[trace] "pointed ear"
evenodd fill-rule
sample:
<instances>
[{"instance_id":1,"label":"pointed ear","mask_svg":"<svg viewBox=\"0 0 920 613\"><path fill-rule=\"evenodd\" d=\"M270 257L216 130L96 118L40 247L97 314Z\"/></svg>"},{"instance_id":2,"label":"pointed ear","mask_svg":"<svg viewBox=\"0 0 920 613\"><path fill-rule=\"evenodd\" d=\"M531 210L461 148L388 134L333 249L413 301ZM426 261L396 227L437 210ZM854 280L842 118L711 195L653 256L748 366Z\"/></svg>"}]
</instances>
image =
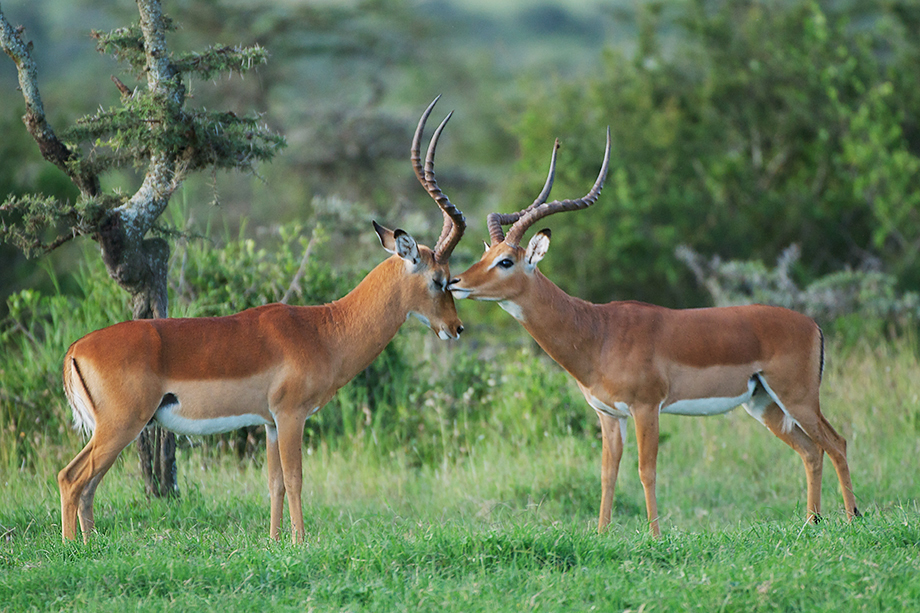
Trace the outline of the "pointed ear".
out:
<instances>
[{"instance_id":1,"label":"pointed ear","mask_svg":"<svg viewBox=\"0 0 920 613\"><path fill-rule=\"evenodd\" d=\"M373 224L383 247L387 252L397 255L411 264L416 265L420 262L420 258L418 246L414 238L403 230L399 229L392 231L380 225L375 220Z\"/></svg>"},{"instance_id":2,"label":"pointed ear","mask_svg":"<svg viewBox=\"0 0 920 613\"><path fill-rule=\"evenodd\" d=\"M373 226L384 249L391 254L396 254L396 249L394 232L382 226L375 221L373 221Z\"/></svg>"},{"instance_id":3,"label":"pointed ear","mask_svg":"<svg viewBox=\"0 0 920 613\"><path fill-rule=\"evenodd\" d=\"M551 233L550 229L543 229L533 236L529 243L526 251L524 260L528 271L534 270L536 266L544 257L548 249L550 241Z\"/></svg>"},{"instance_id":4,"label":"pointed ear","mask_svg":"<svg viewBox=\"0 0 920 613\"><path fill-rule=\"evenodd\" d=\"M404 260L414 265L420 264L420 256L418 246L414 238L403 230L398 229L393 232L396 248L395 253Z\"/></svg>"},{"instance_id":5,"label":"pointed ear","mask_svg":"<svg viewBox=\"0 0 920 613\"><path fill-rule=\"evenodd\" d=\"M484 251L488 251L490 247L490 245L488 242L484 241L483 240L484 247Z\"/></svg>"}]
</instances>

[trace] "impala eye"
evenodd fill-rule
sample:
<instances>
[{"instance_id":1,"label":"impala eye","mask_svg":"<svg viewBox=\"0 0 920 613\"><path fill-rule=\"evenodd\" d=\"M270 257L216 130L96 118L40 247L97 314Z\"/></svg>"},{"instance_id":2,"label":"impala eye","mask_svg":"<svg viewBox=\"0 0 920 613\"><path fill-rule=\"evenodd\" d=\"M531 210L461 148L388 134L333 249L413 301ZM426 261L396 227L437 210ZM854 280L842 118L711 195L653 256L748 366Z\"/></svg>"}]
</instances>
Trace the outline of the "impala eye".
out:
<instances>
[{"instance_id":1,"label":"impala eye","mask_svg":"<svg viewBox=\"0 0 920 613\"><path fill-rule=\"evenodd\" d=\"M499 261L497 265L502 268L505 269L511 268L514 264L513 260L512 260L508 258L505 258L500 261Z\"/></svg>"}]
</instances>

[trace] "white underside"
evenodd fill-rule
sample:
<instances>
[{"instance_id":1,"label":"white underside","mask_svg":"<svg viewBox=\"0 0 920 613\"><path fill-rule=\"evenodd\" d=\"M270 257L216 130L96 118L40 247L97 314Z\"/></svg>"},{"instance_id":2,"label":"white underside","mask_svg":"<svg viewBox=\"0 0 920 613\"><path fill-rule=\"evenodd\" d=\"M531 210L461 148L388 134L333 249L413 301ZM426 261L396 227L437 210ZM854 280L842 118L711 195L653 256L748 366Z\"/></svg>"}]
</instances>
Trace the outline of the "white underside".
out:
<instances>
[{"instance_id":1,"label":"white underside","mask_svg":"<svg viewBox=\"0 0 920 613\"><path fill-rule=\"evenodd\" d=\"M154 420L167 429L182 435L206 435L226 432L249 426L264 425L275 425L265 420L262 416L254 414L246 414L227 416L222 416L203 419L191 419L178 414L182 407L178 402L160 407L154 415Z\"/></svg>"},{"instance_id":2,"label":"white underside","mask_svg":"<svg viewBox=\"0 0 920 613\"><path fill-rule=\"evenodd\" d=\"M790 415L785 406L776 394L770 387L762 376L758 374L758 380L767 393L767 395L754 396L752 399L744 403L744 409L753 417L761 423L765 425L764 414L767 407L774 401L783 413L782 431L789 432L796 426L802 427L795 418Z\"/></svg>"},{"instance_id":3,"label":"white underside","mask_svg":"<svg viewBox=\"0 0 920 613\"><path fill-rule=\"evenodd\" d=\"M518 321L524 321L523 313L521 307L517 304L508 300L498 301L498 305L507 312Z\"/></svg>"},{"instance_id":4,"label":"white underside","mask_svg":"<svg viewBox=\"0 0 920 613\"><path fill-rule=\"evenodd\" d=\"M422 315L416 312L410 312L407 316L407 321L410 316L414 316L426 326L432 328L431 324L429 319ZM438 337L442 340L449 340L453 338L446 329L441 329L437 331Z\"/></svg>"},{"instance_id":5,"label":"white underside","mask_svg":"<svg viewBox=\"0 0 920 613\"><path fill-rule=\"evenodd\" d=\"M665 405L663 401L659 408L660 413L690 416L707 416L723 414L741 406L753 417L765 425L764 414L767 407L775 401L784 414L782 429L787 432L800 425L788 412L785 406L759 373L748 381L748 391L736 397L718 397L681 400ZM625 440L625 419L632 415L630 407L625 402L615 402L610 406L596 397L583 387L579 386L589 405L597 411L621 420L621 434ZM758 382L767 393L755 395Z\"/></svg>"},{"instance_id":6,"label":"white underside","mask_svg":"<svg viewBox=\"0 0 920 613\"><path fill-rule=\"evenodd\" d=\"M745 403L751 402L757 385L757 379L752 377L748 383L748 391L736 397L722 397L679 400L667 405L663 403L658 407L661 413L691 416L705 416L722 414L732 410Z\"/></svg>"},{"instance_id":7,"label":"white underside","mask_svg":"<svg viewBox=\"0 0 920 613\"><path fill-rule=\"evenodd\" d=\"M619 421L621 439L624 446L626 441L627 418L631 415L628 405L622 402L615 402L613 407L611 407L594 396L583 387L579 385L582 392L590 406L595 409L596 412L601 413L617 418Z\"/></svg>"}]
</instances>

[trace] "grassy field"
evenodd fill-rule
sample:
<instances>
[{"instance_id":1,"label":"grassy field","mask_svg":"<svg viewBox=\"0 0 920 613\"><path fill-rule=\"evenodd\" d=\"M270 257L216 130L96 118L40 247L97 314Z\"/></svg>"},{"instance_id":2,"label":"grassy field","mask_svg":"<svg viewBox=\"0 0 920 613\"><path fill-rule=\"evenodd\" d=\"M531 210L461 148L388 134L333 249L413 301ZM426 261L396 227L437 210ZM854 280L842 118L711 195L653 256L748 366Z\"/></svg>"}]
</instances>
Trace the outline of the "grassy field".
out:
<instances>
[{"instance_id":1,"label":"grassy field","mask_svg":"<svg viewBox=\"0 0 920 613\"><path fill-rule=\"evenodd\" d=\"M301 546L268 542L268 502L261 458L253 464L188 448L179 460L182 498L174 503L143 498L132 451L121 458L95 497L98 535L90 545L60 543L56 470L78 449L49 448L34 471L3 466L0 505L0 610L174 610L589 611L843 611L917 610L920 606L920 539L917 468L920 451L919 367L914 349L905 343L831 353L823 399L828 419L850 440L849 453L862 520L846 524L832 466L826 462L823 507L826 522L804 526L804 474L798 457L742 411L708 419L664 418L658 483L663 539L648 538L632 435L627 443L611 529L604 536L595 533L599 488L599 442L589 437L556 433L525 445L505 436L484 437L463 457L420 466L398 453L381 454L365 441L310 449L305 461L304 503L308 542Z\"/></svg>"}]
</instances>

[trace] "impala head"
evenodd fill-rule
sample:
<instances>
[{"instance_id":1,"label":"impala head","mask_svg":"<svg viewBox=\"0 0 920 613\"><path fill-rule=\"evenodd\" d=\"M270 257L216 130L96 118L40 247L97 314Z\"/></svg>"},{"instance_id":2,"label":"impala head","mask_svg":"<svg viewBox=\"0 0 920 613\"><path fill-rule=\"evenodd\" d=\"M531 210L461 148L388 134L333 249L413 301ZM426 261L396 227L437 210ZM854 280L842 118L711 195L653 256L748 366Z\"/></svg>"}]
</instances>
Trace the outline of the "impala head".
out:
<instances>
[{"instance_id":1,"label":"impala head","mask_svg":"<svg viewBox=\"0 0 920 613\"><path fill-rule=\"evenodd\" d=\"M442 339L456 339L463 330L451 293L447 288L450 275L448 264L438 260L437 251L418 244L412 236L400 229L393 231L383 227L374 222L374 227L383 246L387 251L402 259L403 265L398 272L405 280L406 301L410 306L410 313L418 318Z\"/></svg>"},{"instance_id":2,"label":"impala head","mask_svg":"<svg viewBox=\"0 0 920 613\"><path fill-rule=\"evenodd\" d=\"M440 236L433 249L420 245L407 233L399 229L391 231L374 222L374 227L385 250L403 259L408 280L410 312L431 328L441 339L458 338L463 329L448 286L451 278L448 261L451 253L458 243L466 227L465 217L438 187L434 170L434 158L438 140L451 115L447 116L437 128L430 141L424 165L420 155L420 144L426 122L437 101L439 96L427 108L421 117L413 139L410 158L418 180L438 205L443 215L443 224Z\"/></svg>"},{"instance_id":3,"label":"impala head","mask_svg":"<svg viewBox=\"0 0 920 613\"><path fill-rule=\"evenodd\" d=\"M601 191L608 170L610 151L610 132L608 127L604 159L595 184L585 196L576 200L569 200L546 202L553 184L559 141L555 142L546 183L536 200L528 207L518 212L510 214L490 213L487 218L490 242L480 260L450 282L450 289L455 298L498 301L513 300L526 286L535 273L537 265L545 255L549 245L551 233L548 229L541 230L532 237L526 248L519 246L523 235L537 221L553 213L587 208L596 201ZM505 224L511 226L506 236L502 228Z\"/></svg>"}]
</instances>

